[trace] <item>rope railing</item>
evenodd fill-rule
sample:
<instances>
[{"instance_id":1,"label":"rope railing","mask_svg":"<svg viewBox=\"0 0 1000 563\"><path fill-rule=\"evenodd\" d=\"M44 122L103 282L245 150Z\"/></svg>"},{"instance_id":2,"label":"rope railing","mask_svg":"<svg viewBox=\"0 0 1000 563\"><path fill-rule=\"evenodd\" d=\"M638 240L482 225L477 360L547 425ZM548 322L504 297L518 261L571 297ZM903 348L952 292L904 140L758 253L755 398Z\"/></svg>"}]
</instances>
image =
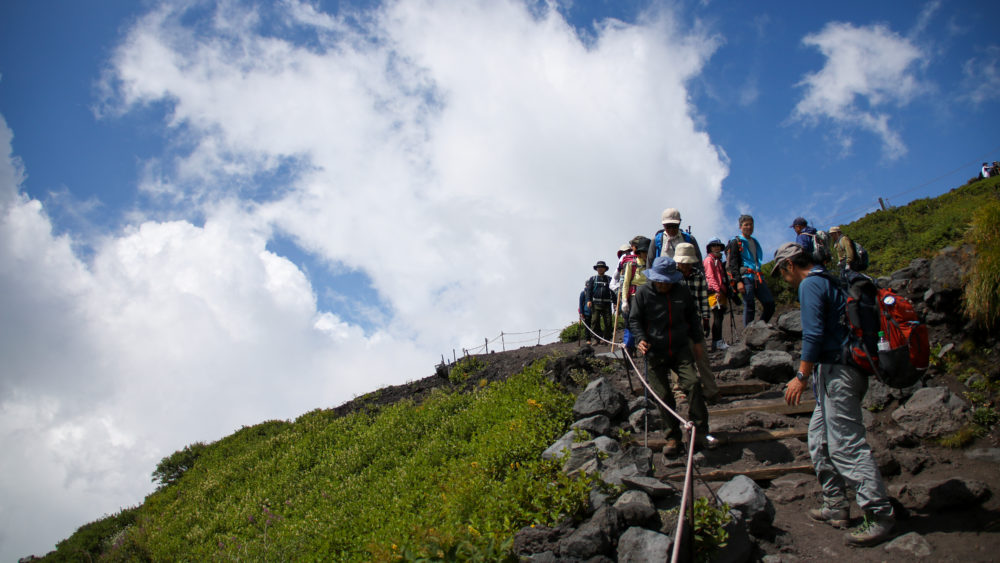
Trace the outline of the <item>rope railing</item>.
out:
<instances>
[{"instance_id":1,"label":"rope railing","mask_svg":"<svg viewBox=\"0 0 1000 563\"><path fill-rule=\"evenodd\" d=\"M683 431L689 431L690 435L682 497L671 560L671 563L677 563L680 558L680 539L683 533L686 520L683 516L686 512L689 503L693 504L693 475L695 470L694 463L694 453L697 437L696 429L693 423L682 416L666 404L664 400L654 391L628 351L623 344L610 341L598 335L588 326L584 322L584 326L594 338L611 346L621 348L624 356L628 361L639 380L656 402L679 421ZM719 499L709 484L702 479L699 471L699 477L709 490L718 503ZM691 518L691 525L693 529L693 512Z\"/></svg>"},{"instance_id":2,"label":"rope railing","mask_svg":"<svg viewBox=\"0 0 1000 563\"><path fill-rule=\"evenodd\" d=\"M563 329L538 329L534 331L514 332L508 332L502 331L496 336L491 339L486 337L483 344L473 347L465 347L461 348L461 357L482 353L490 353L490 345L496 343L499 339L501 346L501 351L506 351L508 345L513 345L512 349L524 344L532 343L538 345L551 343L550 338L561 333ZM509 336L523 336L526 335L533 335L533 337L513 340L508 339ZM457 351L453 348L453 363L459 359ZM442 354L442 364L447 362Z\"/></svg>"}]
</instances>

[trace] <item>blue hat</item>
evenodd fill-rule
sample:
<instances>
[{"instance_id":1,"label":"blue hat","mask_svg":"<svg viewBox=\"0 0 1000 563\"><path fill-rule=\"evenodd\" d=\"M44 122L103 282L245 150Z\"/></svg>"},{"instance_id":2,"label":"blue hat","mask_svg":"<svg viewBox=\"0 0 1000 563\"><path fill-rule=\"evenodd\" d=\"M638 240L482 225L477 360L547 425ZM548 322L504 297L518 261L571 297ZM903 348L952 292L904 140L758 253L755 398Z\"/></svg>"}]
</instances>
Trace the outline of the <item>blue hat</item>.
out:
<instances>
[{"instance_id":1,"label":"blue hat","mask_svg":"<svg viewBox=\"0 0 1000 563\"><path fill-rule=\"evenodd\" d=\"M673 258L663 255L655 259L651 268L646 269L644 273L648 281L652 282L671 283L678 283L683 277L683 273L677 270L676 263Z\"/></svg>"}]
</instances>

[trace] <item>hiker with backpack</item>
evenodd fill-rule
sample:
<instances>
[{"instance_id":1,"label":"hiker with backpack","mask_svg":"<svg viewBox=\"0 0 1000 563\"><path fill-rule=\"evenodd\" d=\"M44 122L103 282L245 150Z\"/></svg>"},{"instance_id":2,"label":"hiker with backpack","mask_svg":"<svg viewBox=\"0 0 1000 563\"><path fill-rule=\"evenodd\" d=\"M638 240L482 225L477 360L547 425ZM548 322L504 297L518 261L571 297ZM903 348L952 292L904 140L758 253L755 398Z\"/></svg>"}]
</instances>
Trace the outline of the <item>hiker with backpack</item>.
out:
<instances>
[{"instance_id":1,"label":"hiker with backpack","mask_svg":"<svg viewBox=\"0 0 1000 563\"><path fill-rule=\"evenodd\" d=\"M724 262L722 259L725 246L720 239L715 238L706 245L706 256L702 263L708 287L708 299L712 317L711 334L711 351L724 350L728 347L722 337L724 319L729 305L728 292L730 291L731 281Z\"/></svg>"},{"instance_id":2,"label":"hiker with backpack","mask_svg":"<svg viewBox=\"0 0 1000 563\"><path fill-rule=\"evenodd\" d=\"M679 244L688 243L694 245L700 268L702 259L701 252L696 239L690 233L680 229L681 221L681 214L676 208L666 208L661 215L662 229L656 232L651 242L646 261L650 264L659 256L664 255L674 258L676 249Z\"/></svg>"},{"instance_id":3,"label":"hiker with backpack","mask_svg":"<svg viewBox=\"0 0 1000 563\"><path fill-rule=\"evenodd\" d=\"M808 252L812 254L814 262L823 265L825 268L831 260L829 235L826 233L808 225L807 220L802 217L796 217L793 221L790 227L795 231L796 237L795 242L801 246Z\"/></svg>"},{"instance_id":4,"label":"hiker with backpack","mask_svg":"<svg viewBox=\"0 0 1000 563\"><path fill-rule=\"evenodd\" d=\"M629 316L629 328L638 343L637 350L646 356L649 368L649 382L658 396L672 409L676 411L676 402L669 386L670 370L676 372L689 401L689 418L695 427L697 439L695 447L713 447L718 442L709 433L709 415L694 357L704 354L704 340L698 308L688 289L682 281L683 275L672 258L661 255L645 273L648 282L640 287L632 297ZM683 435L678 419L661 406L660 411L666 443L662 453L670 458L680 454Z\"/></svg>"},{"instance_id":5,"label":"hiker with backpack","mask_svg":"<svg viewBox=\"0 0 1000 563\"><path fill-rule=\"evenodd\" d=\"M761 318L764 322L769 322L774 313L776 305L772 294L764 278L761 270L764 258L761 245L753 235L754 229L754 218L749 215L741 215L738 220L740 235L732 239L727 246L727 257L729 273L737 283L737 291L743 295L744 302L743 321L745 327L754 321L756 314L756 301L760 301L763 308Z\"/></svg>"},{"instance_id":6,"label":"hiker with backpack","mask_svg":"<svg viewBox=\"0 0 1000 563\"><path fill-rule=\"evenodd\" d=\"M807 433L810 454L822 491L823 503L820 508L808 510L810 519L840 528L848 526L850 521L847 491L848 485L856 491L856 501L864 513L863 523L844 537L848 546L872 546L889 538L895 522L892 505L873 453L866 439L861 403L868 386L868 375L846 362L844 352L851 331L843 320L848 314L848 301L842 290L822 265L815 264L811 255L796 243L784 243L775 253L773 275L782 277L798 294L801 309L802 349L798 372L787 384L785 398L789 405L798 405L811 377L816 403Z\"/></svg>"},{"instance_id":7,"label":"hiker with backpack","mask_svg":"<svg viewBox=\"0 0 1000 563\"><path fill-rule=\"evenodd\" d=\"M833 226L829 231L837 253L839 275L845 284L847 271L861 272L868 268L868 255L866 250L859 244L855 242L843 232L839 226Z\"/></svg>"},{"instance_id":8,"label":"hiker with backpack","mask_svg":"<svg viewBox=\"0 0 1000 563\"><path fill-rule=\"evenodd\" d=\"M613 298L610 286L611 278L605 274L609 269L604 261L598 261L592 268L597 271L597 275L593 276L587 280L585 287L587 307L591 309L591 330L601 338L610 341L612 333L612 306Z\"/></svg>"}]
</instances>

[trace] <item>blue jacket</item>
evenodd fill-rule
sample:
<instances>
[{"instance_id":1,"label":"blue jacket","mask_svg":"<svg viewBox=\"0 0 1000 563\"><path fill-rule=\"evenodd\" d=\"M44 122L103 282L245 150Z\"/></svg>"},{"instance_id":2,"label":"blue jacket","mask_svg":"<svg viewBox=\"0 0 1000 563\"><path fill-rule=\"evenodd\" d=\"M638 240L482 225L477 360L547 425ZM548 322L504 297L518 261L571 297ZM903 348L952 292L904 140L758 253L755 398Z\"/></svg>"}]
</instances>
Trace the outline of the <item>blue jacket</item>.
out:
<instances>
[{"instance_id":1,"label":"blue jacket","mask_svg":"<svg viewBox=\"0 0 1000 563\"><path fill-rule=\"evenodd\" d=\"M812 253L814 250L814 240L813 236L818 232L815 228L810 226L805 226L800 234L797 235L795 242L804 248L808 253Z\"/></svg>"},{"instance_id":2,"label":"blue jacket","mask_svg":"<svg viewBox=\"0 0 1000 563\"><path fill-rule=\"evenodd\" d=\"M763 251L761 246L757 239L752 236L748 239L741 234L732 240L729 248L735 248L734 242L738 242L738 257L735 253L728 255L728 266L731 276L734 280L738 280L742 277L747 278L755 277L752 273L743 271L746 269L760 273L763 260ZM756 259L750 252L751 244L756 250Z\"/></svg>"},{"instance_id":3,"label":"blue jacket","mask_svg":"<svg viewBox=\"0 0 1000 563\"><path fill-rule=\"evenodd\" d=\"M827 271L821 266L815 266L798 287L798 298L801 306L802 340L802 360L817 363L839 363L848 337L848 329L843 322L846 306L846 299L842 291L828 279L822 276Z\"/></svg>"}]
</instances>

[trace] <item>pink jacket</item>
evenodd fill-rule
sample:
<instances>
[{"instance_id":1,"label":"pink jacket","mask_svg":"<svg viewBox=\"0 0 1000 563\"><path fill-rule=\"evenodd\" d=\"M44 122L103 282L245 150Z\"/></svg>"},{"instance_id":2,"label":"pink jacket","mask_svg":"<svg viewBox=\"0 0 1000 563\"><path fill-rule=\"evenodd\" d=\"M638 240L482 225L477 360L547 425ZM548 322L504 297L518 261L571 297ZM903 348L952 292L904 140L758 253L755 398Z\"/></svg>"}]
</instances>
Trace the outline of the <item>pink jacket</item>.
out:
<instances>
[{"instance_id":1,"label":"pink jacket","mask_svg":"<svg viewBox=\"0 0 1000 563\"><path fill-rule=\"evenodd\" d=\"M713 255L709 254L703 261L705 276L708 283L709 289L712 292L718 293L724 290L724 283L725 277L724 266L721 259L716 259Z\"/></svg>"}]
</instances>

